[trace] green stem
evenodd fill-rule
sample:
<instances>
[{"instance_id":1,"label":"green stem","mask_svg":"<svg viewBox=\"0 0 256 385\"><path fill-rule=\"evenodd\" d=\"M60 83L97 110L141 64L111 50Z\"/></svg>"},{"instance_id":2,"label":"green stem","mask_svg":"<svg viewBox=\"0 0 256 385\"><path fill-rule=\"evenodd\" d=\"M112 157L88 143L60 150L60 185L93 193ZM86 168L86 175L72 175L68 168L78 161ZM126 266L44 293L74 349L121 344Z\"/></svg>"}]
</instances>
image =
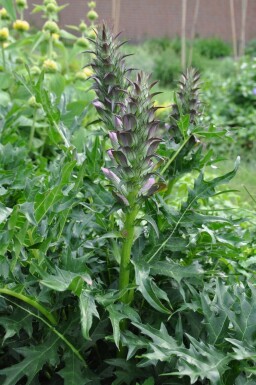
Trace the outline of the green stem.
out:
<instances>
[{"instance_id":1,"label":"green stem","mask_svg":"<svg viewBox=\"0 0 256 385\"><path fill-rule=\"evenodd\" d=\"M165 192L165 196L169 196L171 194L173 187L177 181L178 179L177 177L172 179L168 182L167 189Z\"/></svg>"},{"instance_id":2,"label":"green stem","mask_svg":"<svg viewBox=\"0 0 256 385\"><path fill-rule=\"evenodd\" d=\"M0 293L6 294L16 298L22 301L35 308L48 319L51 323L51 324L56 325L57 323L57 321L53 315L41 305L37 302L26 296L22 294L11 290L6 288L0 288Z\"/></svg>"},{"instance_id":3,"label":"green stem","mask_svg":"<svg viewBox=\"0 0 256 385\"><path fill-rule=\"evenodd\" d=\"M50 33L49 41L48 52L48 56L50 60L52 58L53 48L53 39L51 34Z\"/></svg>"},{"instance_id":4,"label":"green stem","mask_svg":"<svg viewBox=\"0 0 256 385\"><path fill-rule=\"evenodd\" d=\"M171 164L176 158L184 147L188 142L190 139L190 135L189 137L185 139L181 146L179 148L173 155L169 160L163 169L162 169L160 174L163 175L167 169L168 169Z\"/></svg>"},{"instance_id":5,"label":"green stem","mask_svg":"<svg viewBox=\"0 0 256 385\"><path fill-rule=\"evenodd\" d=\"M30 132L29 143L29 151L31 151L33 143L34 136L35 132L36 114L36 109L33 117L33 120Z\"/></svg>"},{"instance_id":6,"label":"green stem","mask_svg":"<svg viewBox=\"0 0 256 385\"><path fill-rule=\"evenodd\" d=\"M119 281L119 289L120 291L124 290L128 287L130 282L131 258L131 251L133 243L134 238L135 222L138 212L139 208L135 203L137 193L135 190L129 197L130 206L130 210L126 214L123 231L124 240L121 252L120 270ZM128 304L132 303L133 297L133 292L126 290L123 295L120 299L123 303ZM120 358L126 358L126 348L120 344L120 346L117 357ZM120 322L120 330L125 331L128 327L126 318Z\"/></svg>"},{"instance_id":7,"label":"green stem","mask_svg":"<svg viewBox=\"0 0 256 385\"><path fill-rule=\"evenodd\" d=\"M130 269L131 265L130 261L131 257L131 251L133 243L134 238L135 220L138 213L138 207L134 206L127 212L124 224L123 233L125 238L123 244L121 254L120 272L119 281L119 291L126 289L128 287L130 279ZM129 303L130 295L128 291L120 298L123 303Z\"/></svg>"},{"instance_id":8,"label":"green stem","mask_svg":"<svg viewBox=\"0 0 256 385\"><path fill-rule=\"evenodd\" d=\"M3 68L4 72L6 69L6 64L5 55L3 43L1 45L2 56Z\"/></svg>"}]
</instances>

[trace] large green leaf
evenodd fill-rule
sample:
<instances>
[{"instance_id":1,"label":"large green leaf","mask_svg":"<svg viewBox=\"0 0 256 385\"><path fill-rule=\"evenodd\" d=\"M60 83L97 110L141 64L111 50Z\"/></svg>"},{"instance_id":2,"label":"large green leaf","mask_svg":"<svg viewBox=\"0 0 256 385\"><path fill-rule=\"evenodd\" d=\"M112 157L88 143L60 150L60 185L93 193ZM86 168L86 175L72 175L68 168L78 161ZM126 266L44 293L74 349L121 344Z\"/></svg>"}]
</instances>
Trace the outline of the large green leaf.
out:
<instances>
[{"instance_id":1,"label":"large green leaf","mask_svg":"<svg viewBox=\"0 0 256 385\"><path fill-rule=\"evenodd\" d=\"M129 319L134 322L140 322L140 318L138 314L134 309L129 306L125 304L112 304L107 307L113 330L113 335L116 346L119 348L120 336L120 322L124 319Z\"/></svg>"},{"instance_id":2,"label":"large green leaf","mask_svg":"<svg viewBox=\"0 0 256 385\"><path fill-rule=\"evenodd\" d=\"M80 295L82 289L83 283L83 282L87 282L91 285L91 278L86 273L82 274L80 274L74 273L70 271L66 271L56 267L56 275L50 275L44 274L44 278L41 281L42 284L54 290L59 292L64 291L69 289L78 295Z\"/></svg>"},{"instance_id":3,"label":"large green leaf","mask_svg":"<svg viewBox=\"0 0 256 385\"><path fill-rule=\"evenodd\" d=\"M199 176L195 181L194 188L189 190L187 201L183 203L181 211L183 215L191 208L198 203L198 200L204 198L208 198L216 194L216 187L222 184L228 183L236 174L240 163L240 158L237 158L234 169L232 171L225 174L221 176L208 181L205 180L202 172Z\"/></svg>"},{"instance_id":4,"label":"large green leaf","mask_svg":"<svg viewBox=\"0 0 256 385\"><path fill-rule=\"evenodd\" d=\"M169 352L172 354L176 354L179 358L177 367L180 372L173 373L169 373L172 375L185 376L185 375L189 376L192 384L199 380L209 379L211 385L223 385L222 376L228 369L227 365L231 359L227 354L216 349L212 345L207 345L201 341L200 342L196 341L192 336L188 336L191 344L189 350L183 347L179 347L176 351Z\"/></svg>"},{"instance_id":5,"label":"large green leaf","mask_svg":"<svg viewBox=\"0 0 256 385\"><path fill-rule=\"evenodd\" d=\"M65 164L63 168L62 173L60 177L59 183L54 187L42 194L38 194L35 199L35 209L34 216L39 223L52 208L54 204L63 198L63 188L68 184L74 167L76 163L74 160Z\"/></svg>"},{"instance_id":6,"label":"large green leaf","mask_svg":"<svg viewBox=\"0 0 256 385\"><path fill-rule=\"evenodd\" d=\"M56 366L59 362L59 357L57 351L58 347L59 337L49 338L44 342L36 346L33 346L15 349L20 355L25 357L22 361L16 364L4 369L0 369L0 375L5 375L6 377L2 385L16 385L23 376L27 377L26 385L30 385L37 374L43 367L46 363Z\"/></svg>"},{"instance_id":7,"label":"large green leaf","mask_svg":"<svg viewBox=\"0 0 256 385\"><path fill-rule=\"evenodd\" d=\"M158 330L149 325L145 325L134 322L133 321L134 326L135 326L145 335L146 335L151 338L154 344L159 347L168 350L175 349L178 347L177 343L174 338L169 335L167 330L164 324L162 322L160 329L161 330Z\"/></svg>"},{"instance_id":8,"label":"large green leaf","mask_svg":"<svg viewBox=\"0 0 256 385\"><path fill-rule=\"evenodd\" d=\"M88 290L83 290L79 297L79 304L80 308L81 320L82 332L85 339L90 339L89 332L92 325L93 316L98 317L99 317L94 298L93 297Z\"/></svg>"},{"instance_id":9,"label":"large green leaf","mask_svg":"<svg viewBox=\"0 0 256 385\"><path fill-rule=\"evenodd\" d=\"M203 313L204 315L204 323L206 327L208 333L208 337L207 339L209 343L214 345L223 342L224 338L228 335L229 320L226 312L219 306L218 301L216 297L211 301L208 295L204 292L200 294Z\"/></svg>"},{"instance_id":10,"label":"large green leaf","mask_svg":"<svg viewBox=\"0 0 256 385\"><path fill-rule=\"evenodd\" d=\"M183 278L190 278L201 277L204 273L204 272L202 268L198 262L195 262L188 266L183 266L171 260L167 260L169 261L159 261L154 263L150 266L150 270L153 276L154 275L160 275L169 277L175 279L179 284Z\"/></svg>"},{"instance_id":11,"label":"large green leaf","mask_svg":"<svg viewBox=\"0 0 256 385\"><path fill-rule=\"evenodd\" d=\"M163 298L169 305L171 307L167 294L162 290L153 282L153 278L149 276L150 272L150 267L144 263L137 261L133 261L135 269L136 281L137 288L141 293L147 302L154 308L162 313L169 314L171 313L171 310L164 305L161 301Z\"/></svg>"},{"instance_id":12,"label":"large green leaf","mask_svg":"<svg viewBox=\"0 0 256 385\"><path fill-rule=\"evenodd\" d=\"M7 339L12 337L17 334L19 335L21 329L24 329L31 338L32 332L32 318L31 316L20 309L14 309L13 313L7 316L5 315L1 315L0 318L0 325L2 325L5 330L5 334L3 340L3 345Z\"/></svg>"},{"instance_id":13,"label":"large green leaf","mask_svg":"<svg viewBox=\"0 0 256 385\"><path fill-rule=\"evenodd\" d=\"M65 367L59 371L58 370L58 374L64 379L64 385L84 385L91 382L91 380L87 378L86 379L86 375L87 374L82 371L83 367L81 363L82 362L78 360L76 356L72 354L66 361Z\"/></svg>"}]
</instances>

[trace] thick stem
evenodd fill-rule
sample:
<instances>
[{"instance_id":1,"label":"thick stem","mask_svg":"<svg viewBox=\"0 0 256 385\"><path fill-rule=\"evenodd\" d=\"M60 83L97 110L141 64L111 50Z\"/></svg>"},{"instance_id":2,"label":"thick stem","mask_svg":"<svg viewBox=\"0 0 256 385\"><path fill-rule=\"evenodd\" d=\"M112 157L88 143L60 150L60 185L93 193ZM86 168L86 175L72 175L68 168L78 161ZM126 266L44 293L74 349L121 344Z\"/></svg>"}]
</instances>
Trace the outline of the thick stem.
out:
<instances>
[{"instance_id":1,"label":"thick stem","mask_svg":"<svg viewBox=\"0 0 256 385\"><path fill-rule=\"evenodd\" d=\"M119 291L123 290L127 288L130 282L131 256L131 251L133 243L134 238L135 222L138 212L139 208L135 205L135 201L137 194L135 191L130 197L129 201L131 206L130 211L127 212L124 223L123 234L125 238L123 244L121 252L120 272L119 279ZM121 301L126 304L130 304L133 299L133 292L126 291L121 298ZM126 349L121 343L118 354L118 358L126 358ZM128 327L126 318L120 322L120 330L125 331Z\"/></svg>"},{"instance_id":2,"label":"thick stem","mask_svg":"<svg viewBox=\"0 0 256 385\"><path fill-rule=\"evenodd\" d=\"M121 255L120 271L119 282L119 290L122 290L128 287L130 279L130 267L131 251L134 237L135 221L138 211L138 206L134 206L127 212L124 224L123 233L125 238L123 244ZM130 297L128 290L121 298L122 303L129 303Z\"/></svg>"}]
</instances>

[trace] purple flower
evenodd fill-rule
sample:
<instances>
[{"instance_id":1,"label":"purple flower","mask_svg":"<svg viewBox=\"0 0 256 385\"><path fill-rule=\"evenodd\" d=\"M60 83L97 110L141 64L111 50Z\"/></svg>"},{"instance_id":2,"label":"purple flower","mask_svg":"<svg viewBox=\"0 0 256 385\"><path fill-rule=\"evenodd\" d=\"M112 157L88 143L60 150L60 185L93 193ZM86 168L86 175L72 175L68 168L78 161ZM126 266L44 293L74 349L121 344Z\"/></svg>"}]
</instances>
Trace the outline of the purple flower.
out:
<instances>
[{"instance_id":1,"label":"purple flower","mask_svg":"<svg viewBox=\"0 0 256 385\"><path fill-rule=\"evenodd\" d=\"M256 87L254 87L252 91L253 95L255 95L256 97Z\"/></svg>"},{"instance_id":2,"label":"purple flower","mask_svg":"<svg viewBox=\"0 0 256 385\"><path fill-rule=\"evenodd\" d=\"M140 193L144 195L145 194L149 191L156 182L155 178L153 177L149 177L149 178L145 184L143 186L140 191Z\"/></svg>"}]
</instances>

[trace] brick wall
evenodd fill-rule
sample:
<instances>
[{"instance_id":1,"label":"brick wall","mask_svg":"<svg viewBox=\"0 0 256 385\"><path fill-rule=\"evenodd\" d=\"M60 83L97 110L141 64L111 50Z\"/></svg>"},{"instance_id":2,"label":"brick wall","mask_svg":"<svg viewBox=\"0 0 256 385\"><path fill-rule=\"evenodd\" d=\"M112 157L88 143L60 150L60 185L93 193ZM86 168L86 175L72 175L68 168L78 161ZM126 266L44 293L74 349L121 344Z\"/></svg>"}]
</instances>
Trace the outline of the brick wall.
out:
<instances>
[{"instance_id":1,"label":"brick wall","mask_svg":"<svg viewBox=\"0 0 256 385\"><path fill-rule=\"evenodd\" d=\"M124 36L133 41L140 41L146 38L166 36L173 37L180 35L181 25L181 0L120 0L120 5L121 9L120 16L119 30L124 31ZM218 36L227 41L231 41L230 3L229 0L201 0L196 30L196 34L202 37ZM87 0L59 0L58 3L63 4L69 3L70 5L60 13L60 21L62 25L78 24L81 19L86 19L87 5ZM246 40L256 38L256 0L248 0L246 28ZM96 9L100 16L100 20L104 20L110 24L113 24L112 16L112 0L96 0L97 4ZM190 37L194 9L196 0L187 0L188 5L187 14L187 36ZM236 26L238 42L240 38L241 18L241 6L242 0L234 0L235 6ZM31 21L36 23L40 23L38 16L30 15ZM40 3L41 1L29 0L29 4Z\"/></svg>"}]
</instances>

